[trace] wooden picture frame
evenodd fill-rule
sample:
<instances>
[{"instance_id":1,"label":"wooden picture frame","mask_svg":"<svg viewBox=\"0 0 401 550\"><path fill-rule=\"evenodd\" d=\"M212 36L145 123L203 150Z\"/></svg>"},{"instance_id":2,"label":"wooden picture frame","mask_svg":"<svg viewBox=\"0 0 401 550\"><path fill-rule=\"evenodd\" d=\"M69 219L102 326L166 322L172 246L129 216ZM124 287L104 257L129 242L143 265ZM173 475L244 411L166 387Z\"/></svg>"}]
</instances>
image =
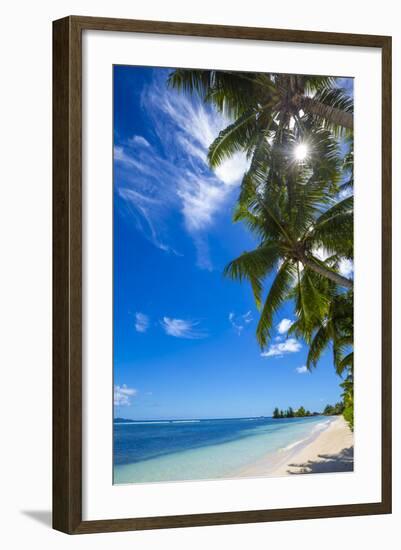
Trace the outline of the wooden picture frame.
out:
<instances>
[{"instance_id":1,"label":"wooden picture frame","mask_svg":"<svg viewBox=\"0 0 401 550\"><path fill-rule=\"evenodd\" d=\"M73 534L261 522L391 513L391 37L381 36L209 25L71 16L53 22L53 528L69 534ZM382 58L382 450L382 496L379 502L357 504L198 514L190 515L82 521L82 210L81 163L82 91L81 84L82 62L82 48L81 37L84 30L122 31L126 32L273 41L307 44L342 45L380 49Z\"/></svg>"}]
</instances>

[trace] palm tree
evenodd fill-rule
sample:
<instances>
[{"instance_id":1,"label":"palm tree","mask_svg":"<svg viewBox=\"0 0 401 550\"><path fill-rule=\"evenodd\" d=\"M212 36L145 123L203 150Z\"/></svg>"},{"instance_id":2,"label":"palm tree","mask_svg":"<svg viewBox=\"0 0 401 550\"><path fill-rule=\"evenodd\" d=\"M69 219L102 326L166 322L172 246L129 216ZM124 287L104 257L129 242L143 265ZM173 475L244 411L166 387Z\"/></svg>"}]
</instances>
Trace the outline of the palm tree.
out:
<instances>
[{"instance_id":1,"label":"palm tree","mask_svg":"<svg viewBox=\"0 0 401 550\"><path fill-rule=\"evenodd\" d=\"M339 292L337 286L327 279L316 277L314 273L309 273L305 269L301 278L291 294L296 304L297 320L290 328L288 333L302 338L308 343L309 347L306 365L309 370L316 366L326 348L331 346L333 354L333 361L337 374L344 379L340 385L343 389L343 415L353 430L353 365L354 361L353 346L353 291ZM301 301L304 296L308 296L308 279L312 279L314 291L314 299L307 303Z\"/></svg>"},{"instance_id":2,"label":"palm tree","mask_svg":"<svg viewBox=\"0 0 401 550\"><path fill-rule=\"evenodd\" d=\"M256 333L260 347L265 347L270 337L274 315L285 300L294 298L297 320L290 331L304 338L310 346L307 362L308 368L315 366L325 348L332 343L336 370L340 375L347 373L345 394L352 414L353 328L352 317L353 281L339 273L339 261L353 258L353 177L352 133L353 129L353 102L342 89L336 87L336 78L292 75L177 69L169 76L169 84L177 88L198 95L233 120L210 145L208 158L211 168L216 167L237 151L245 151L250 159L250 166L242 181L241 190L233 221L243 221L260 241L256 249L245 252L226 267L225 272L230 278L250 281L257 306L261 311ZM349 142L349 152L342 162L336 138L341 134ZM300 144L308 151L301 163L295 161L294 152ZM270 275L274 276L263 305L262 296L266 279Z\"/></svg>"},{"instance_id":3,"label":"palm tree","mask_svg":"<svg viewBox=\"0 0 401 550\"><path fill-rule=\"evenodd\" d=\"M319 171L319 178L331 183L330 191L339 181L338 152L329 131L322 130L322 126L332 129L352 128L352 124L344 122L348 117L352 122L352 102L341 89L333 87L336 79L325 77L256 73L235 73L224 71L177 69L170 74L169 84L181 90L199 93L204 99L237 120L220 133L209 149L209 164L215 167L238 150L246 150L252 157L251 166L243 181L240 202L242 206L244 197L254 193L260 182L252 180L260 180L260 170L264 171L262 178L270 171L270 179L277 175L277 164L283 173L283 162L277 162L278 155L271 155L272 145L283 147L292 140L293 148L301 139L304 144L309 138L309 148L314 158L314 177ZM352 282L337 273L298 245L299 261L325 276L348 288L352 288ZM327 241L334 222L322 219L319 229L322 239ZM243 218L244 208L237 210L236 220ZM342 219L337 217L338 230ZM291 123L295 126L289 131ZM287 187L291 185L289 177Z\"/></svg>"},{"instance_id":4,"label":"palm tree","mask_svg":"<svg viewBox=\"0 0 401 550\"><path fill-rule=\"evenodd\" d=\"M354 423L354 409L353 386L353 375L352 370L347 376L341 386L343 390L342 396L344 405L343 415L353 431Z\"/></svg>"},{"instance_id":5,"label":"palm tree","mask_svg":"<svg viewBox=\"0 0 401 550\"><path fill-rule=\"evenodd\" d=\"M326 348L331 344L333 353L333 362L337 372L340 376L353 371L353 291L339 292L336 286L330 281L305 270L291 293L296 305L297 319L287 332L303 339L309 344L309 348L306 365L310 369L316 366ZM314 300L304 299L312 294ZM313 287L313 293L309 291Z\"/></svg>"},{"instance_id":6,"label":"palm tree","mask_svg":"<svg viewBox=\"0 0 401 550\"><path fill-rule=\"evenodd\" d=\"M309 137L310 142L314 136L313 155L303 163L294 163L291 152L294 142L294 135L287 131L281 144L265 145L265 150L260 159L254 158L250 168L243 181L239 199L234 216L234 221L243 221L261 241L255 250L245 252L226 267L225 274L236 280L246 279L251 283L256 303L261 310L260 319L257 328L257 337L261 347L265 346L269 337L274 315L297 284L302 291L303 308L308 303L319 309L320 303L314 283L315 278L352 290L353 281L338 273L339 260L353 257L353 199L352 195L336 203L331 190L338 190L338 153L326 130L322 130ZM275 275L262 308L263 284L269 274ZM323 250L327 258L321 256Z\"/></svg>"},{"instance_id":7,"label":"palm tree","mask_svg":"<svg viewBox=\"0 0 401 550\"><path fill-rule=\"evenodd\" d=\"M225 71L176 69L170 74L168 82L172 87L192 93L197 93L206 102L213 104L217 110L226 114L233 122L222 131L209 148L209 161L211 166L216 167L223 160L238 150L244 150L251 154L255 151L260 134L267 136L272 132L278 141L285 130L294 127L300 133L306 126L327 129L337 134L342 133L351 134L353 129L353 103L342 88L336 87L336 79L332 77L317 76L234 72Z\"/></svg>"},{"instance_id":8,"label":"palm tree","mask_svg":"<svg viewBox=\"0 0 401 550\"><path fill-rule=\"evenodd\" d=\"M280 412L278 408L279 407L276 407L273 412L273 416L271 416L275 419L280 418Z\"/></svg>"}]
</instances>

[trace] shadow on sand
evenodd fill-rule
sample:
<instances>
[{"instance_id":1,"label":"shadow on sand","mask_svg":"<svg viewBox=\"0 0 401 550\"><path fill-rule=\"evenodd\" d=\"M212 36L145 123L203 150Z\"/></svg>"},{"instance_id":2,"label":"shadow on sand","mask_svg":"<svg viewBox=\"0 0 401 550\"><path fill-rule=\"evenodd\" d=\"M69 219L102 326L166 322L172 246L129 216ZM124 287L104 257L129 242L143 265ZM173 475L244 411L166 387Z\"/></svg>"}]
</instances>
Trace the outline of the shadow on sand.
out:
<instances>
[{"instance_id":1,"label":"shadow on sand","mask_svg":"<svg viewBox=\"0 0 401 550\"><path fill-rule=\"evenodd\" d=\"M321 473L342 472L346 472L353 471L353 447L345 448L340 452L336 454L322 454L318 455L320 460L311 461L301 464L288 464L291 469L287 470L289 474Z\"/></svg>"}]
</instances>

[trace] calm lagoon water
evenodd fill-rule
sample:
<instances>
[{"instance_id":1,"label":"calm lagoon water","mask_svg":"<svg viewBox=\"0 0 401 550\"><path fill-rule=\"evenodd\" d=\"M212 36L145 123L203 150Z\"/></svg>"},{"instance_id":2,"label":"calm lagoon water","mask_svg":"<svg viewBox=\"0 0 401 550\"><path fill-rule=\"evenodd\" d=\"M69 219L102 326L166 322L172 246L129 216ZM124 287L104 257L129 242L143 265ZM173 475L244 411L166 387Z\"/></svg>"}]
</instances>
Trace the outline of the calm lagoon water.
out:
<instances>
[{"instance_id":1,"label":"calm lagoon water","mask_svg":"<svg viewBox=\"0 0 401 550\"><path fill-rule=\"evenodd\" d=\"M210 479L234 476L244 466L253 463L269 454L276 457L279 452L288 451L308 440L327 427L333 418L317 416L313 417L287 419L255 418L193 420L136 421L124 423L114 423L114 483L131 483Z\"/></svg>"}]
</instances>

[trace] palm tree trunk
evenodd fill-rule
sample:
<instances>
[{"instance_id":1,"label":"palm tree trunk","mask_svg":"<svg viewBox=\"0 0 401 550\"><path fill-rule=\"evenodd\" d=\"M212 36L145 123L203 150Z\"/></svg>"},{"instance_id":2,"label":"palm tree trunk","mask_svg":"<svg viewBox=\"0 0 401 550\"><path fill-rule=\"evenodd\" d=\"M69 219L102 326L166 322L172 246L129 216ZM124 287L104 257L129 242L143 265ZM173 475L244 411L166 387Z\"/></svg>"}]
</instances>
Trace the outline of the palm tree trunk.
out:
<instances>
[{"instance_id":1,"label":"palm tree trunk","mask_svg":"<svg viewBox=\"0 0 401 550\"><path fill-rule=\"evenodd\" d=\"M313 98L305 96L297 96L295 99L296 104L306 112L320 117L336 125L338 125L348 129L353 129L353 114L349 112L327 105Z\"/></svg>"},{"instance_id":2,"label":"palm tree trunk","mask_svg":"<svg viewBox=\"0 0 401 550\"><path fill-rule=\"evenodd\" d=\"M353 287L353 281L331 270L323 265L317 260L304 256L301 260L304 265L310 269L334 282L340 286L350 289L354 288Z\"/></svg>"}]
</instances>

